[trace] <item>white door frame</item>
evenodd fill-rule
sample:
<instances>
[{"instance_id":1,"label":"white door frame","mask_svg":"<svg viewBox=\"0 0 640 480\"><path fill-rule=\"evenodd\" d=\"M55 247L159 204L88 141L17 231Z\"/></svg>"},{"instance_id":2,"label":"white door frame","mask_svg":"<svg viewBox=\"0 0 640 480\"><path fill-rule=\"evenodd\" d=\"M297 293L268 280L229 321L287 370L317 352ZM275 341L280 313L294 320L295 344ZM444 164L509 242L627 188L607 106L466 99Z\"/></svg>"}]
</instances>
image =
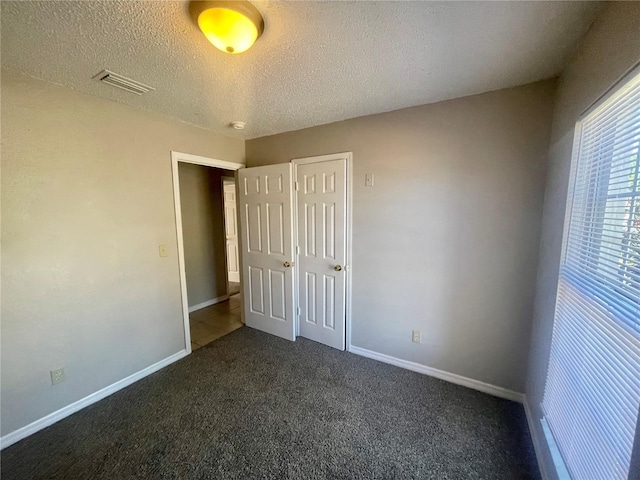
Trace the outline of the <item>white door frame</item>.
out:
<instances>
[{"instance_id":1,"label":"white door frame","mask_svg":"<svg viewBox=\"0 0 640 480\"><path fill-rule=\"evenodd\" d=\"M234 171L245 167L245 163L238 163L190 154L173 151L171 151L172 175L174 199L174 206L176 225L176 233L178 249L178 257L184 327L185 347L188 355L192 352L191 348L188 298L187 293L183 235L182 224L178 163L181 162L211 167ZM244 309L241 307L241 319L244 324Z\"/></svg>"},{"instance_id":2,"label":"white door frame","mask_svg":"<svg viewBox=\"0 0 640 480\"><path fill-rule=\"evenodd\" d=\"M345 305L346 351L350 351L351 349L352 287L352 252L352 238L353 174L353 156L352 152L344 152L342 153L332 154L294 159L292 160L294 181L297 181L297 169L298 165L324 162L338 160L346 160L346 233L345 296ZM297 234L298 230L297 220L298 218L297 203L297 189L295 189L296 197L294 204L294 214L293 218L295 237L297 246L298 242ZM297 313L299 306L298 283L294 289L295 307ZM301 278L299 270L299 262L297 258L294 266L297 279ZM296 336L299 335L299 317L296 313L295 319L296 331Z\"/></svg>"}]
</instances>

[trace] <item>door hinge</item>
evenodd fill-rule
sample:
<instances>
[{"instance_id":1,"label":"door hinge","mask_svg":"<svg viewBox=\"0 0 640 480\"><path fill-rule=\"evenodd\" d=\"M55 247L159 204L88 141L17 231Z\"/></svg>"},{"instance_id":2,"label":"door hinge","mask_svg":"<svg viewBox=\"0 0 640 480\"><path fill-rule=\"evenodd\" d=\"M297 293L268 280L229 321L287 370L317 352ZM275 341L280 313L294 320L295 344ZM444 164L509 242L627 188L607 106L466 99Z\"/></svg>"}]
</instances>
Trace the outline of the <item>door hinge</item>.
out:
<instances>
[{"instance_id":1,"label":"door hinge","mask_svg":"<svg viewBox=\"0 0 640 480\"><path fill-rule=\"evenodd\" d=\"M298 191L299 189L299 182L295 181L294 183L295 191Z\"/></svg>"},{"instance_id":2,"label":"door hinge","mask_svg":"<svg viewBox=\"0 0 640 480\"><path fill-rule=\"evenodd\" d=\"M301 313L301 311L300 307L297 307L296 312L299 317Z\"/></svg>"},{"instance_id":3,"label":"door hinge","mask_svg":"<svg viewBox=\"0 0 640 480\"><path fill-rule=\"evenodd\" d=\"M298 246L296 246L296 254L299 255L300 253L300 247Z\"/></svg>"}]
</instances>

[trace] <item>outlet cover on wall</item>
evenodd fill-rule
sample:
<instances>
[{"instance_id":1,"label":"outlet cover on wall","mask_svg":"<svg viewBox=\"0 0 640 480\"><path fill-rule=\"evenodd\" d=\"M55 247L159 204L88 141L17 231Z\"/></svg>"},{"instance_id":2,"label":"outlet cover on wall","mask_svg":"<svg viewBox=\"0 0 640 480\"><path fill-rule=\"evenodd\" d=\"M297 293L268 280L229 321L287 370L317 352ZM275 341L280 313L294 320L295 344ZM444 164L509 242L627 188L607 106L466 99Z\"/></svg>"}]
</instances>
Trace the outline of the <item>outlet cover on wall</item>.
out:
<instances>
[{"instance_id":1,"label":"outlet cover on wall","mask_svg":"<svg viewBox=\"0 0 640 480\"><path fill-rule=\"evenodd\" d=\"M65 376L64 369L62 368L58 368L60 369L52 370L50 372L52 385L55 385L60 383L64 381L66 377Z\"/></svg>"},{"instance_id":2,"label":"outlet cover on wall","mask_svg":"<svg viewBox=\"0 0 640 480\"><path fill-rule=\"evenodd\" d=\"M421 332L419 331L413 330L412 333L412 342L415 343L421 343Z\"/></svg>"},{"instance_id":3,"label":"outlet cover on wall","mask_svg":"<svg viewBox=\"0 0 640 480\"><path fill-rule=\"evenodd\" d=\"M165 244L161 245L159 245L159 256L162 257L166 257L168 256L168 252L167 245Z\"/></svg>"}]
</instances>

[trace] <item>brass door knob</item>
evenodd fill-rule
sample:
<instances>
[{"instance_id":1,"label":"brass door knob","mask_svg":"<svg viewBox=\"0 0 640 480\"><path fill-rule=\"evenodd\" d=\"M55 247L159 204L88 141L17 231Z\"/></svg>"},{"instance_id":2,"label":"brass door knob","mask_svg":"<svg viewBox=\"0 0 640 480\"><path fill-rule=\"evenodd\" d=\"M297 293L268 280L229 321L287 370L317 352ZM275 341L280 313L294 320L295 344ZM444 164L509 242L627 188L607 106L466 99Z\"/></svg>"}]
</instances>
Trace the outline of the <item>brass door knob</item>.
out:
<instances>
[{"instance_id":1,"label":"brass door knob","mask_svg":"<svg viewBox=\"0 0 640 480\"><path fill-rule=\"evenodd\" d=\"M285 261L283 265L286 268L288 268L292 266L292 263L288 261Z\"/></svg>"},{"instance_id":2,"label":"brass door knob","mask_svg":"<svg viewBox=\"0 0 640 480\"><path fill-rule=\"evenodd\" d=\"M342 271L343 267L340 265L336 265L334 268L335 271Z\"/></svg>"}]
</instances>

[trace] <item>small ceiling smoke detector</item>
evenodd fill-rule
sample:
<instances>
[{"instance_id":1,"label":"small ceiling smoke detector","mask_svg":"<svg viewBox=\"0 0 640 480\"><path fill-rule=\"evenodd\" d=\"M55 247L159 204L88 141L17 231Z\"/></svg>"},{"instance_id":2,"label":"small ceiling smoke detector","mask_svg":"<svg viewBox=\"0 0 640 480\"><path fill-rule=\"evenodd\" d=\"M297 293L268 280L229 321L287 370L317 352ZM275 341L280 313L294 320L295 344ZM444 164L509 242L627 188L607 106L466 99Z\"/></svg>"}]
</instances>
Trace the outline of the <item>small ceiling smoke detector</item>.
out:
<instances>
[{"instance_id":1,"label":"small ceiling smoke detector","mask_svg":"<svg viewBox=\"0 0 640 480\"><path fill-rule=\"evenodd\" d=\"M110 71L108 70L104 70L92 77L102 82L138 95L142 95L154 90L155 88L141 83Z\"/></svg>"},{"instance_id":2,"label":"small ceiling smoke detector","mask_svg":"<svg viewBox=\"0 0 640 480\"><path fill-rule=\"evenodd\" d=\"M235 129L237 130L241 130L245 128L246 124L245 122L237 121L233 121L235 122L231 122L231 126Z\"/></svg>"}]
</instances>

